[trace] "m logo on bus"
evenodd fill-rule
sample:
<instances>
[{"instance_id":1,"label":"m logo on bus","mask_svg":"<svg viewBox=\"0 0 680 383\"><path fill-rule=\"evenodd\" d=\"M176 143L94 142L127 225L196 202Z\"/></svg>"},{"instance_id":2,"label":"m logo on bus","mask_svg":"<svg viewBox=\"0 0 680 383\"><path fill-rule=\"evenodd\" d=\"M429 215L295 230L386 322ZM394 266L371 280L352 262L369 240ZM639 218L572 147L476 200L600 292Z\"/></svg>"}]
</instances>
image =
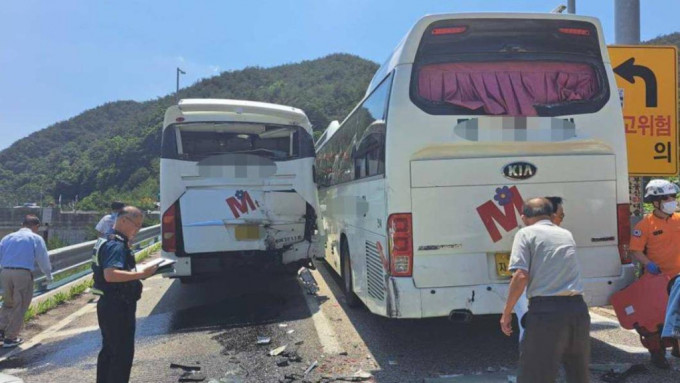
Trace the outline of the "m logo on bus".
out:
<instances>
[{"instance_id":1,"label":"m logo on bus","mask_svg":"<svg viewBox=\"0 0 680 383\"><path fill-rule=\"evenodd\" d=\"M536 174L537 168L536 166L530 163L526 162L514 162L504 166L502 171L504 176L509 179L524 180L532 177Z\"/></svg>"},{"instance_id":2,"label":"m logo on bus","mask_svg":"<svg viewBox=\"0 0 680 383\"><path fill-rule=\"evenodd\" d=\"M492 199L477 207L477 211L483 223L493 242L497 242L501 240L502 236L497 226L498 225L508 232L518 227L517 213L521 214L523 206L523 200L521 195L516 186L511 187L503 186L496 189L496 194ZM497 203L503 210L496 206Z\"/></svg>"},{"instance_id":3,"label":"m logo on bus","mask_svg":"<svg viewBox=\"0 0 680 383\"><path fill-rule=\"evenodd\" d=\"M235 219L237 219L243 214L247 214L251 211L255 211L259 203L253 201L249 195L248 191L238 190L235 195L226 199L226 202L232 212Z\"/></svg>"}]
</instances>

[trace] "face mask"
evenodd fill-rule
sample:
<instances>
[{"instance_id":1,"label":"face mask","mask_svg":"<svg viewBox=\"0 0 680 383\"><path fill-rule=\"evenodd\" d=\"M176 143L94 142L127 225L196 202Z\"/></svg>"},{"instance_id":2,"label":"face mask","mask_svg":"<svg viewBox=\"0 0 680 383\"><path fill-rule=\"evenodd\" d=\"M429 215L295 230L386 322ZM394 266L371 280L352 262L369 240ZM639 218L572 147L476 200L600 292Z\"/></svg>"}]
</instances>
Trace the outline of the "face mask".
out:
<instances>
[{"instance_id":1,"label":"face mask","mask_svg":"<svg viewBox=\"0 0 680 383\"><path fill-rule=\"evenodd\" d=\"M666 202L662 203L661 210L665 213L670 215L674 213L677 207L677 201L668 201L670 202Z\"/></svg>"}]
</instances>

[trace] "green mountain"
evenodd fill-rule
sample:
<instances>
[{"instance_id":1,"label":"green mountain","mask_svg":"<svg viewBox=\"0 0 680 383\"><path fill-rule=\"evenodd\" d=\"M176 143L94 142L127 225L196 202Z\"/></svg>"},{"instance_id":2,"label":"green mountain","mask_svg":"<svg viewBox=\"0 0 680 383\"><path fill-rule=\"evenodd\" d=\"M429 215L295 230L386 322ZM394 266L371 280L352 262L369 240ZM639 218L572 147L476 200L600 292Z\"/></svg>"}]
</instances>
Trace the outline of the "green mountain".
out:
<instances>
[{"instance_id":1,"label":"green mountain","mask_svg":"<svg viewBox=\"0 0 680 383\"><path fill-rule=\"evenodd\" d=\"M68 120L57 123L32 134L0 152L0 208L20 202L58 202L60 195L64 205L79 198L78 209L90 209L103 210L112 199L118 199L150 209L157 197L161 130L165 109L176 102L173 94L158 99L144 102L126 101L111 102L89 110ZM206 79L179 91L180 98L227 98L269 102L294 106L304 110L317 131L322 131L331 120L344 118L362 97L369 82L378 65L358 57L344 54L335 54L319 59L269 68L250 67Z\"/></svg>"},{"instance_id":2,"label":"green mountain","mask_svg":"<svg viewBox=\"0 0 680 383\"><path fill-rule=\"evenodd\" d=\"M657 45L676 45L680 50L680 32L676 32L666 35L662 35L648 41L644 42L644 44Z\"/></svg>"}]
</instances>

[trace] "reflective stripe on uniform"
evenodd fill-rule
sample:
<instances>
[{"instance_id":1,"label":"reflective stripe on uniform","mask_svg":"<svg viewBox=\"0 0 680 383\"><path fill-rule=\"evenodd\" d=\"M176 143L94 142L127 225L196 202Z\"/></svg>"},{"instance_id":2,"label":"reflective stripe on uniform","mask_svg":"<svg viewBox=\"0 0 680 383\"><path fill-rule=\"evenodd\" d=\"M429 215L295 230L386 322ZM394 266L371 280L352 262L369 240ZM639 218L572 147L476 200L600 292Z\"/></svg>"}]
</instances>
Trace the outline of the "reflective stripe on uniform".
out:
<instances>
[{"instance_id":1,"label":"reflective stripe on uniform","mask_svg":"<svg viewBox=\"0 0 680 383\"><path fill-rule=\"evenodd\" d=\"M93 287L89 290L94 294L97 295L102 296L104 295L104 291L101 290Z\"/></svg>"},{"instance_id":2,"label":"reflective stripe on uniform","mask_svg":"<svg viewBox=\"0 0 680 383\"><path fill-rule=\"evenodd\" d=\"M93 251L92 261L95 265L99 266L99 260L98 256L102 245L107 242L107 239L103 238L99 238L95 244Z\"/></svg>"}]
</instances>

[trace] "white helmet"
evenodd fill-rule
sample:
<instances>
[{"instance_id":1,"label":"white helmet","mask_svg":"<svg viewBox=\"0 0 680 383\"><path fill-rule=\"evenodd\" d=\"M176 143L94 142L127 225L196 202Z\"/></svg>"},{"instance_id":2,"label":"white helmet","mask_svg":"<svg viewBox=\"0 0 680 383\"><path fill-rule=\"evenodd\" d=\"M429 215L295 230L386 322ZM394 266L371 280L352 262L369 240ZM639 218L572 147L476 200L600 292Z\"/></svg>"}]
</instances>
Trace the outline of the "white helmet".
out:
<instances>
[{"instance_id":1,"label":"white helmet","mask_svg":"<svg viewBox=\"0 0 680 383\"><path fill-rule=\"evenodd\" d=\"M675 184L663 179L654 179L649 182L645 188L645 198L652 196L656 196L675 195L680 191L680 188Z\"/></svg>"}]
</instances>

